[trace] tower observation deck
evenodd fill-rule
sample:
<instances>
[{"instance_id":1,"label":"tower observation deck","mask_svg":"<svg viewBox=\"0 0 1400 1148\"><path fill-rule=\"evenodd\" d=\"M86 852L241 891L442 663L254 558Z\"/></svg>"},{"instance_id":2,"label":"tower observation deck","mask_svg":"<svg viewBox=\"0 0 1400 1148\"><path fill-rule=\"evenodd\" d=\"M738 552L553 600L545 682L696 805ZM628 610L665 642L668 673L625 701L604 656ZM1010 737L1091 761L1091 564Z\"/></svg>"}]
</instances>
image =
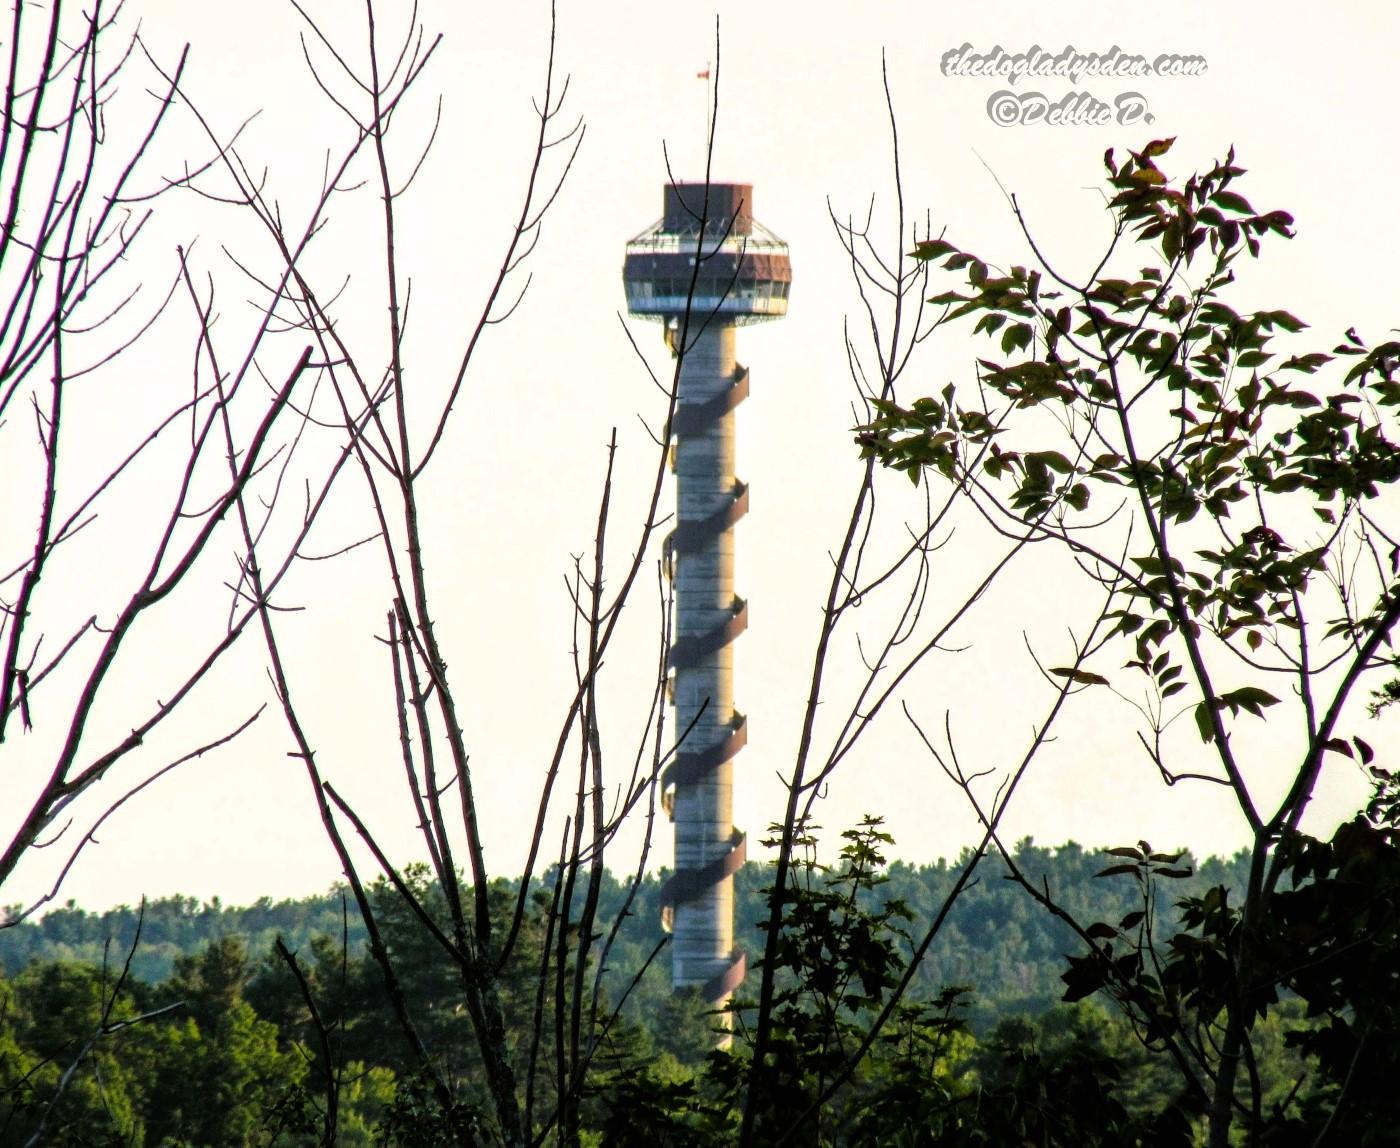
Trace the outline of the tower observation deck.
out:
<instances>
[{"instance_id":1,"label":"tower observation deck","mask_svg":"<svg viewBox=\"0 0 1400 1148\"><path fill-rule=\"evenodd\" d=\"M667 556L675 591L675 625L669 654L678 743L673 762L662 775L663 802L675 827L674 873L662 891L663 914L672 933L672 984L698 987L710 1003L724 1002L744 978L744 959L733 946L733 875L745 860L746 838L732 823L733 760L746 741L745 718L735 710L732 685L733 643L747 626L747 606L734 590L734 525L748 510L748 487L734 476L735 409L749 393L749 373L735 361L735 327L784 316L792 277L787 246L753 219L751 185L684 183L665 186L663 218L627 244L623 274L630 313L663 322L668 343L681 359L674 429L678 513Z\"/></svg>"}]
</instances>

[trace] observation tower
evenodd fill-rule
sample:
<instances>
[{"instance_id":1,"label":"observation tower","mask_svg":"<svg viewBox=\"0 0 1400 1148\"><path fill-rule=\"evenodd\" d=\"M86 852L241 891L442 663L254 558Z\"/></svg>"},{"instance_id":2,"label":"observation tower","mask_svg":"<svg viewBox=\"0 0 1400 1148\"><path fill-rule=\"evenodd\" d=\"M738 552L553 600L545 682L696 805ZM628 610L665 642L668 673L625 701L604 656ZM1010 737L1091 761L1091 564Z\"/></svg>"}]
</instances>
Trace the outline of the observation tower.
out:
<instances>
[{"instance_id":1,"label":"observation tower","mask_svg":"<svg viewBox=\"0 0 1400 1148\"><path fill-rule=\"evenodd\" d=\"M697 986L711 1004L725 1002L745 976L745 961L733 946L733 875L745 860L745 836L732 822L733 759L746 742L745 718L735 710L732 685L733 642L747 627L747 608L734 589L734 525L748 510L748 487L734 476L735 409L749 393L749 374L735 359L735 328L785 315L792 273L786 244L753 220L750 184L681 183L665 186L663 218L627 244L623 274L630 313L663 322L666 341L681 360L672 458L677 480L677 524L668 541L667 565L675 591L675 616L669 662L678 747L662 778L663 803L675 827L674 874L662 890L663 920L672 933L673 986Z\"/></svg>"}]
</instances>

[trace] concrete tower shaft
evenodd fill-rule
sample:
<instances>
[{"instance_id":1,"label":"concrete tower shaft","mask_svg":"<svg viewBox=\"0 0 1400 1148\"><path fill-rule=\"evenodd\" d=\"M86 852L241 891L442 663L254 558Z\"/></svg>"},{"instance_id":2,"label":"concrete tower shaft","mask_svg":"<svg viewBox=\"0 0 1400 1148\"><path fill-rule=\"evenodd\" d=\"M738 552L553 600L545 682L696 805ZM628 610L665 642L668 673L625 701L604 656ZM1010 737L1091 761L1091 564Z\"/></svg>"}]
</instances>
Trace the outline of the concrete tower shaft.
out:
<instances>
[{"instance_id":1,"label":"concrete tower shaft","mask_svg":"<svg viewBox=\"0 0 1400 1148\"><path fill-rule=\"evenodd\" d=\"M628 244L623 276L631 313L665 322L668 341L681 360L674 428L678 513L668 547L675 594L674 638L670 652L678 743L674 761L662 777L664 799L675 826L675 873L662 892L663 911L673 934L673 984L699 987L710 1002L724 1002L744 978L744 959L733 946L733 875L745 860L745 837L732 823L733 759L747 739L744 718L733 709L733 643L746 627L747 611L734 586L734 525L748 510L748 490L735 476L735 408L748 395L748 373L735 362L735 326L783 316L791 278L786 245L753 220L748 184L675 184L665 188L663 219Z\"/></svg>"}]
</instances>

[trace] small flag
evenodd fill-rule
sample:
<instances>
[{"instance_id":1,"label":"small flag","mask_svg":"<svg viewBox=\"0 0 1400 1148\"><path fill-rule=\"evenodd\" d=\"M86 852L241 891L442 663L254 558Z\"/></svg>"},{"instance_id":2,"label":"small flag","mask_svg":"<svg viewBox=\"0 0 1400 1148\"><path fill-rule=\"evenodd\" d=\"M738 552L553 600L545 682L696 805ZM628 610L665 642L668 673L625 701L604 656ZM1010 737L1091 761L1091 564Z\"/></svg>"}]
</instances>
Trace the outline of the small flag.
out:
<instances>
[{"instance_id":1,"label":"small flag","mask_svg":"<svg viewBox=\"0 0 1400 1148\"><path fill-rule=\"evenodd\" d=\"M710 76L710 71L709 68L696 73L696 78L709 80Z\"/></svg>"}]
</instances>

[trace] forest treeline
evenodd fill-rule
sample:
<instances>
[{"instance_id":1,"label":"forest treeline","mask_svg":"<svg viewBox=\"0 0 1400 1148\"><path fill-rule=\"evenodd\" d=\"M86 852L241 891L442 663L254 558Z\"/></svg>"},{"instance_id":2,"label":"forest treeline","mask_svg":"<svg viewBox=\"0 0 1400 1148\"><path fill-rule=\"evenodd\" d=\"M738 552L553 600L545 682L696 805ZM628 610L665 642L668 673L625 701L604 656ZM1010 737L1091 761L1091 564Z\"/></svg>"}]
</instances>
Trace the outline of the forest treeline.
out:
<instances>
[{"instance_id":1,"label":"forest treeline","mask_svg":"<svg viewBox=\"0 0 1400 1148\"><path fill-rule=\"evenodd\" d=\"M333 889L323 896L235 907L178 896L94 914L72 904L0 933L0 1145L23 1143L41 1121L46 1142L65 1144L298 1145L323 1142L325 1064L336 1065L338 1145L445 1143L445 1127L400 1030L353 908ZM925 958L884 1048L874 1051L853 1096L880 1095L883 1115L849 1106L852 1129L877 1121L863 1143L891 1128L888 1097L901 1095L900 1073L920 1074L912 1103L985 1103L1002 1087L1019 1097L1029 1082L1070 1089L1122 1080L1112 1099L1128 1121L1154 1121L1180 1088L1170 1066L1147 1052L1121 1015L1090 1000L1064 1005L1066 957L1081 946L1003 874L1001 861L987 858ZM712 1018L697 999L672 994L666 961L654 958L661 936L657 899L664 874L643 881L601 970L607 999L619 1005L590 1068L584 1124L603 1143L629 1143L657 1121L697 1107L696 1081L715 1089ZM436 953L434 940L387 881L372 890L384 938L406 975L401 989L426 1021L419 1034L466 1097L465 1110L486 1101L457 979ZM1085 919L1116 919L1143 902L1133 882L1099 876L1114 858L1071 844L1048 850L1025 840L1013 856ZM943 903L960 866L892 863L861 889L865 919L897 924L907 910L912 934ZM504 999L513 1032L530 1032L547 917L542 908L526 927ZM1286 1002L1267 1022L1275 1032L1261 1070L1265 1090L1282 1096L1299 1075L1285 1033L1303 1022L1299 1002ZM1177 900L1244 879L1242 858L1191 864L1193 873L1151 904L1165 935ZM739 874L737 912L755 953L770 871L752 863ZM421 869L406 875L422 904L433 905L438 892ZM623 914L627 889L612 878L605 883L608 914ZM513 892L504 881L491 891L503 911ZM549 1034L536 1028L542 1056L548 1057Z\"/></svg>"},{"instance_id":2,"label":"forest treeline","mask_svg":"<svg viewBox=\"0 0 1400 1148\"><path fill-rule=\"evenodd\" d=\"M181 957L192 957L217 940L236 936L255 960L268 956L279 936L293 952L319 944L347 945L353 957L364 947L365 932L354 905L341 888L320 895L275 901L265 897L246 907L176 895L93 913L72 902L0 933L0 970L12 978L33 962L69 961L112 968L130 959L131 975L150 985L171 978ZM922 964L913 992L925 1000L952 984L973 988L978 1002L973 1018L979 1026L1004 1013L1041 1013L1062 997L1066 955L1081 947L1067 925L1035 906L1021 889L1006 879L1002 863L994 856L981 863L979 880L961 894ZM1044 880L1080 920L1112 920L1136 908L1137 891L1122 882L1094 878L1109 863L1106 853L1070 842L1055 849L1036 845L1028 837L1017 845L1014 856L1022 870ZM608 974L620 987L631 980L663 938L659 893L668 873L647 874L638 888L610 958ZM918 920L928 919L943 903L967 857L917 866L895 861L878 895L904 901ZM765 890L772 878L768 865L750 861L736 877L736 941L750 952L749 989L768 911ZM1217 884L1236 891L1247 879L1247 857L1212 857L1198 863L1184 853L1181 864L1193 873L1172 888L1174 896L1194 896ZM669 994L668 961L657 960L631 993L628 1013L647 1026L655 996ZM604 908L609 915L622 910L626 890L611 876L604 885ZM1157 905L1161 937L1173 931L1172 900Z\"/></svg>"}]
</instances>

